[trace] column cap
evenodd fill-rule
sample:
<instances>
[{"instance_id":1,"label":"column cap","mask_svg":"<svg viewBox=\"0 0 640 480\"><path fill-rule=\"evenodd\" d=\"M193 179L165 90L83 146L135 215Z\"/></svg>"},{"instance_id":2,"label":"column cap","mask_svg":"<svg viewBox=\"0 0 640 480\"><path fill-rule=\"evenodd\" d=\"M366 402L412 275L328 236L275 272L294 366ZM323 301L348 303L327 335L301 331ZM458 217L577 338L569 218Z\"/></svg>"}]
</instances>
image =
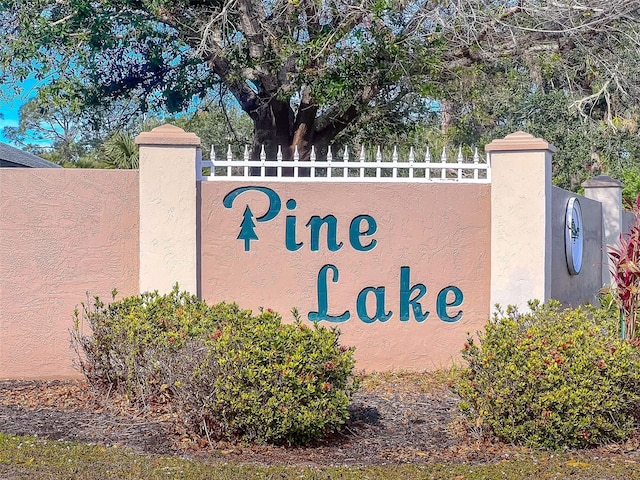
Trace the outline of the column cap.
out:
<instances>
[{"instance_id":1,"label":"column cap","mask_svg":"<svg viewBox=\"0 0 640 480\"><path fill-rule=\"evenodd\" d=\"M512 151L548 151L552 153L556 153L556 147L540 138L537 138L530 134L522 131L519 131L508 135L502 139L497 139L485 146L485 152Z\"/></svg>"},{"instance_id":2,"label":"column cap","mask_svg":"<svg viewBox=\"0 0 640 480\"><path fill-rule=\"evenodd\" d=\"M621 182L606 175L599 175L589 179L582 183L581 186L585 188L624 188L624 184Z\"/></svg>"},{"instance_id":3,"label":"column cap","mask_svg":"<svg viewBox=\"0 0 640 480\"><path fill-rule=\"evenodd\" d=\"M135 143L138 145L152 146L153 145L176 146L184 146L199 147L201 144L200 138L193 133L188 133L176 126L169 124L165 124L155 128L149 132L143 132L135 138Z\"/></svg>"}]
</instances>

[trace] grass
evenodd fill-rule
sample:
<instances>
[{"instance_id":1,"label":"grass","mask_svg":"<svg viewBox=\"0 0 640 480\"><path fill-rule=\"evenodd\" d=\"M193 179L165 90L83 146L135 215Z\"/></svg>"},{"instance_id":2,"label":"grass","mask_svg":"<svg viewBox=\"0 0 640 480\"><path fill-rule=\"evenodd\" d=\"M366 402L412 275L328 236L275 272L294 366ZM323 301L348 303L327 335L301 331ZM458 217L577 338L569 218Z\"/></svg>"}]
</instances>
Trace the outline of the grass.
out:
<instances>
[{"instance_id":1,"label":"grass","mask_svg":"<svg viewBox=\"0 0 640 480\"><path fill-rule=\"evenodd\" d=\"M285 466L269 467L247 464L213 463L185 458L140 455L126 449L55 441L45 441L34 438L0 434L0 479L58 480L73 479L169 479L176 478L188 480L202 479L223 480L276 479L280 480L307 479L319 480L384 479L396 480L419 479L442 479L463 480L535 478L539 480L550 479L605 479L610 480L640 478L640 465L616 458L615 460L590 458L587 454L563 454L541 453L529 454L491 464L471 465L449 464L366 466L360 467L305 467Z\"/></svg>"},{"instance_id":2,"label":"grass","mask_svg":"<svg viewBox=\"0 0 640 480\"><path fill-rule=\"evenodd\" d=\"M472 464L442 463L341 467L267 466L252 464L240 464L236 461L227 463L213 460L143 455L126 448L42 440L35 437L0 434L0 479L54 480L135 479L235 480L266 479L291 480L295 479L326 480L386 479L393 480L433 479L442 480L481 480L534 478L538 480L571 478L577 480L604 479L608 480L640 478L640 464L630 461L620 454L596 458L598 452L585 450L580 452L562 453L523 450L495 463ZM398 388L417 393L445 390L458 373L456 369L428 373L404 372L401 371L369 374L361 376L363 390L389 389L396 392Z\"/></svg>"}]
</instances>

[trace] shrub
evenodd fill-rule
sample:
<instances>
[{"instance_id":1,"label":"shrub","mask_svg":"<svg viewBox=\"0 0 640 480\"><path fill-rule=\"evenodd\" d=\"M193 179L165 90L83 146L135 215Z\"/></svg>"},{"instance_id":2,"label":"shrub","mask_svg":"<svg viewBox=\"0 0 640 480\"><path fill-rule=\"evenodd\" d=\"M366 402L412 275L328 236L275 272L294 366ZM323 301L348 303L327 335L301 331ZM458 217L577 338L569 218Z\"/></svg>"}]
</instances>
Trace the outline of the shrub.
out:
<instances>
[{"instance_id":1,"label":"shrub","mask_svg":"<svg viewBox=\"0 0 640 480\"><path fill-rule=\"evenodd\" d=\"M470 335L464 347L463 356L468 363L454 389L461 398L460 407L473 424L488 426L501 440L527 446L548 448L589 446L625 439L632 431L634 423L633 412L639 397L640 375L640 356L636 345L619 339L616 318L607 316L605 311L590 307L562 310L558 301L545 305L531 304L532 313L522 314L510 307L505 314L499 310L488 323L477 342Z\"/></svg>"},{"instance_id":2,"label":"shrub","mask_svg":"<svg viewBox=\"0 0 640 480\"><path fill-rule=\"evenodd\" d=\"M251 316L251 311L243 311L235 304L221 304L211 307L193 295L180 291L177 284L169 294L161 295L156 291L125 298L106 305L97 297L82 304L82 312L76 310L74 326L71 333L73 345L78 353L80 368L91 386L101 388L105 387L126 395L132 400L143 403L154 394L162 383L158 376L158 367L160 363L180 350L187 340L215 331L220 323L232 318L237 319ZM84 322L90 327L91 335L83 335ZM111 293L114 300L117 292Z\"/></svg>"},{"instance_id":3,"label":"shrub","mask_svg":"<svg viewBox=\"0 0 640 480\"><path fill-rule=\"evenodd\" d=\"M250 442L298 444L305 443L339 429L348 418L348 405L352 394L358 386L353 375L354 361L352 348L341 347L338 342L339 334L337 330L315 325L308 327L297 320L292 324L282 324L279 314L266 310L257 316L229 322L208 338L189 344L187 357L193 366L180 373L173 372L166 376L181 379L173 384L181 418L190 423L190 428L215 437L235 438Z\"/></svg>"},{"instance_id":4,"label":"shrub","mask_svg":"<svg viewBox=\"0 0 640 480\"><path fill-rule=\"evenodd\" d=\"M609 259L610 259L613 288L611 288L611 293L619 308L621 323L621 338L631 339L635 337L636 323L640 310L640 195L635 202L629 204L634 215L635 221L627 234L621 234L617 245L607 247Z\"/></svg>"},{"instance_id":5,"label":"shrub","mask_svg":"<svg viewBox=\"0 0 640 480\"><path fill-rule=\"evenodd\" d=\"M160 394L169 402L189 431L215 438L241 439L245 441L295 444L306 443L338 429L348 418L347 406L357 385L353 372L354 366L353 349L339 346L339 331L321 326L305 326L297 317L294 324L283 324L279 315L269 309L255 316L232 303L210 306L176 287L170 294L147 293L105 305L97 298L83 306L82 315L77 311L72 338L80 357L80 365L90 385L102 389L116 389L138 404L144 404ZM82 319L86 319L93 332L92 337L81 334Z\"/></svg>"}]
</instances>

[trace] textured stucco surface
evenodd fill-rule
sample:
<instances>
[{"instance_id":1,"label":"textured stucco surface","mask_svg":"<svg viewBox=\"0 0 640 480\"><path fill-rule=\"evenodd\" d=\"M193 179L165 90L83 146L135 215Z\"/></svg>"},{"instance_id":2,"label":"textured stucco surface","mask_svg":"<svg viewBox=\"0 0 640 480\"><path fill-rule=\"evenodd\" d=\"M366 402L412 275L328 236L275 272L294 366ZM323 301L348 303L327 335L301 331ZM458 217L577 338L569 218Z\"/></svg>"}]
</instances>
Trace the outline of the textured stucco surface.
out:
<instances>
[{"instance_id":1,"label":"textured stucco surface","mask_svg":"<svg viewBox=\"0 0 640 480\"><path fill-rule=\"evenodd\" d=\"M395 184L254 183L275 190L282 201L282 210L276 218L266 223L256 222L255 232L260 240L250 242L250 251L244 251L244 241L237 239L247 204L256 217L264 214L269 206L266 196L258 192L249 192L237 197L231 209L223 208L223 197L235 188L248 185L234 182L203 182L199 188L201 219L201 294L208 302L234 301L244 308L271 308L282 313L285 320L291 320L290 309L297 307L306 323L308 312L317 310L317 279L319 270L326 264L335 265L339 272L339 281L328 285L329 314L338 315L349 309L352 319L340 324L320 322L327 326L338 325L343 334L341 343L356 346L357 367L372 370L386 370L398 368L433 369L451 364L457 357L468 332L474 332L483 326L489 315L490 185ZM418 323L413 316L406 322L399 321L400 269L403 265L410 267L411 285L422 282L429 289L420 302L431 313L423 323ZM363 323L356 314L356 299L360 291L367 286L386 287L386 311L392 311L394 316L385 322ZM338 221L338 241L344 242L343 248L335 252L328 251L322 235L319 252L310 250L307 222L312 215L334 215ZM365 214L371 215L377 221L376 247L367 253L354 250L349 243L349 226L352 218ZM445 323L438 318L435 307L438 291L452 285L459 287L464 295L462 319L456 323ZM304 242L300 250L290 251L285 248L285 219L287 215L296 216L298 242ZM285 201L295 199L298 206L292 211L286 210ZM368 312L373 313L374 307L370 303Z\"/></svg>"},{"instance_id":2,"label":"textured stucco surface","mask_svg":"<svg viewBox=\"0 0 640 480\"><path fill-rule=\"evenodd\" d=\"M492 175L491 196L491 219L491 304L516 305L524 312L527 308L527 302L532 299L546 301L550 298L551 288L551 151L539 151L496 151L491 154Z\"/></svg>"},{"instance_id":3,"label":"textured stucco surface","mask_svg":"<svg viewBox=\"0 0 640 480\"><path fill-rule=\"evenodd\" d=\"M86 291L108 300L114 287L120 291L119 297L138 293L138 171L81 170L77 169L0 169L0 378L59 378L79 376L72 364L74 354L70 348L69 329L72 325L74 308L86 299Z\"/></svg>"},{"instance_id":4,"label":"textured stucco surface","mask_svg":"<svg viewBox=\"0 0 640 480\"><path fill-rule=\"evenodd\" d=\"M552 275L551 298L559 300L565 304L576 306L587 302L593 304L596 300L596 296L602 285L602 205L598 202L575 194L556 187L552 187ZM583 261L581 270L578 275L570 275L567 266L565 247L565 218L567 203L571 197L577 197L581 207L583 223L584 239Z\"/></svg>"},{"instance_id":5,"label":"textured stucco surface","mask_svg":"<svg viewBox=\"0 0 640 480\"><path fill-rule=\"evenodd\" d=\"M140 183L139 187L140 211L140 291L150 291L157 290L163 293L170 292L175 282L179 283L180 288L195 293L197 288L196 265L196 177L195 163L196 148L192 146L156 146L140 145Z\"/></svg>"}]
</instances>

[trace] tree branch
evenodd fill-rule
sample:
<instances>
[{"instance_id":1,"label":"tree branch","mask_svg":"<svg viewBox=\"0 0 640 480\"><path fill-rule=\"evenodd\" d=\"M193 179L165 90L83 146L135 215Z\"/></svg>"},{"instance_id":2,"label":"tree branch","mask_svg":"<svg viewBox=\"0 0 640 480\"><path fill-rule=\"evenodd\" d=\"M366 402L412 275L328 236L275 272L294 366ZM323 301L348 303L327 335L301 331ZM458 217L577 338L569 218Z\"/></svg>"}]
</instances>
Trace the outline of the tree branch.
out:
<instances>
[{"instance_id":1,"label":"tree branch","mask_svg":"<svg viewBox=\"0 0 640 480\"><path fill-rule=\"evenodd\" d=\"M336 115L334 110L330 111L318 118L315 124L315 133L314 138L318 139L318 143L322 143L326 139L333 139L353 122L359 118L369 105L369 102L376 96L379 91L378 87L366 86L359 98L346 108Z\"/></svg>"},{"instance_id":2,"label":"tree branch","mask_svg":"<svg viewBox=\"0 0 640 480\"><path fill-rule=\"evenodd\" d=\"M257 109L260 105L259 99L255 92L245 82L231 78L228 63L224 57L220 56L212 56L209 62L212 68L222 81L229 89L239 103L244 112L250 113Z\"/></svg>"},{"instance_id":3,"label":"tree branch","mask_svg":"<svg viewBox=\"0 0 640 480\"><path fill-rule=\"evenodd\" d=\"M248 43L249 57L255 61L259 60L263 57L265 50L265 43L261 24L266 16L263 5L261 1L256 2L251 0L237 0L238 4L238 9L240 20L241 30Z\"/></svg>"}]
</instances>

